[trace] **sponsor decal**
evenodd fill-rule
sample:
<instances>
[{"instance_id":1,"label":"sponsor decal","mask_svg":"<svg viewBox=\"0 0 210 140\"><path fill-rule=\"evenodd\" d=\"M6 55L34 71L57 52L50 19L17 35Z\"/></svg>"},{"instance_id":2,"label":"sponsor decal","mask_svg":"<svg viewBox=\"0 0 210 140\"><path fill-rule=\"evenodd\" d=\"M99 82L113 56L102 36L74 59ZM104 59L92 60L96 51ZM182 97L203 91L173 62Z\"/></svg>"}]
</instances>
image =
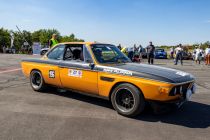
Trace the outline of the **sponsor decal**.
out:
<instances>
[{"instance_id":1,"label":"sponsor decal","mask_svg":"<svg viewBox=\"0 0 210 140\"><path fill-rule=\"evenodd\" d=\"M68 76L74 77L78 77L81 78L82 76L82 71L80 70L69 69L68 72Z\"/></svg>"},{"instance_id":2,"label":"sponsor decal","mask_svg":"<svg viewBox=\"0 0 210 140\"><path fill-rule=\"evenodd\" d=\"M110 69L107 68L103 69L104 72L113 73L125 75L131 75L132 76L133 75L132 72L124 70L114 69Z\"/></svg>"},{"instance_id":3,"label":"sponsor decal","mask_svg":"<svg viewBox=\"0 0 210 140\"><path fill-rule=\"evenodd\" d=\"M49 70L49 78L55 78L55 71L53 70Z\"/></svg>"},{"instance_id":4,"label":"sponsor decal","mask_svg":"<svg viewBox=\"0 0 210 140\"><path fill-rule=\"evenodd\" d=\"M178 75L183 76L183 77L188 75L188 73L183 72L179 71L175 73Z\"/></svg>"}]
</instances>

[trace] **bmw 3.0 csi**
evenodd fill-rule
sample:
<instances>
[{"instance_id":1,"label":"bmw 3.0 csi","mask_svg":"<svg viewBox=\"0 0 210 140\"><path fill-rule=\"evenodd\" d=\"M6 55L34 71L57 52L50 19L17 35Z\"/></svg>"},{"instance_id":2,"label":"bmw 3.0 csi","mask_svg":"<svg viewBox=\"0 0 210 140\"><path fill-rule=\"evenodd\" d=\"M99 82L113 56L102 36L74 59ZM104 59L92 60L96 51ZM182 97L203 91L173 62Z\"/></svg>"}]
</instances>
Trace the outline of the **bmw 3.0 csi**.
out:
<instances>
[{"instance_id":1,"label":"bmw 3.0 csi","mask_svg":"<svg viewBox=\"0 0 210 140\"><path fill-rule=\"evenodd\" d=\"M144 110L146 101L170 103L179 105L186 101L190 100L192 94L195 93L195 80L192 75L178 70L143 64L132 63L127 56L125 56L115 45L84 42L73 42L69 43L63 43L59 44L50 50L40 59L28 59L22 60L21 64L24 75L30 78L31 87L36 91L40 92L44 90L49 86L55 86L59 88L67 89L87 94L103 97L110 100L115 110L120 114L126 116L136 116Z\"/></svg>"}]
</instances>

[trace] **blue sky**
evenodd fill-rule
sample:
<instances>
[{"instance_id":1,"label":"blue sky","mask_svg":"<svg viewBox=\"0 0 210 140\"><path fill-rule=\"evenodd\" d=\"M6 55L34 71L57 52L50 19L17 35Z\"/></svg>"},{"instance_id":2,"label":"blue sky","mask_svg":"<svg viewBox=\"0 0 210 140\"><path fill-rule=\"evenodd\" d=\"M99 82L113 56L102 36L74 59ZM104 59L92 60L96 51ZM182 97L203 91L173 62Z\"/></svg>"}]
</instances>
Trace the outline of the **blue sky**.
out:
<instances>
[{"instance_id":1,"label":"blue sky","mask_svg":"<svg viewBox=\"0 0 210 140\"><path fill-rule=\"evenodd\" d=\"M134 43L138 44L147 45L149 41L153 41L155 45L175 45L180 43L185 44L199 43L210 40L210 0L53 0L0 0L0 27L16 30L15 25L17 25L22 29L33 31L43 28L54 28L59 30L63 36L73 33L79 38L85 39L87 41L97 41L118 44L120 43L127 46L133 46Z\"/></svg>"}]
</instances>

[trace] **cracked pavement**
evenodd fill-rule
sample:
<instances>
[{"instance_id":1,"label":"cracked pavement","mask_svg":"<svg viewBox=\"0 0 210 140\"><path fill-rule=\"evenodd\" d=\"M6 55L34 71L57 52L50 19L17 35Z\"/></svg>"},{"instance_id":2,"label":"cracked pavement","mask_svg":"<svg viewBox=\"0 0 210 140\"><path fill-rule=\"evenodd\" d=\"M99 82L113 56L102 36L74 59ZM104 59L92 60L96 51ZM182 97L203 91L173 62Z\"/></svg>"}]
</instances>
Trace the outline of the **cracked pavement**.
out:
<instances>
[{"instance_id":1,"label":"cracked pavement","mask_svg":"<svg viewBox=\"0 0 210 140\"><path fill-rule=\"evenodd\" d=\"M210 95L210 66L205 66L204 64L196 65L191 61L184 61L184 66L174 66L172 60L156 60L155 64L165 67L169 67L179 69L193 74L196 78L196 82L198 86L197 94L193 95L192 101L187 103L179 110L177 110L163 114L155 115L149 107L140 115L134 118L128 118L118 115L113 109L109 101L69 92L65 93L60 93L53 89L45 93L34 92L31 88L28 79L24 77L21 71L17 71L0 74L0 139L15 140L44 140L59 139L94 140L102 139L101 140L111 139L118 140L137 140L141 139L146 140L175 140L179 139L186 140L190 139L197 140L207 140L210 136ZM21 59L26 58L37 57L39 56L18 55L0 54L0 72L5 70L19 68L20 66Z\"/></svg>"}]
</instances>

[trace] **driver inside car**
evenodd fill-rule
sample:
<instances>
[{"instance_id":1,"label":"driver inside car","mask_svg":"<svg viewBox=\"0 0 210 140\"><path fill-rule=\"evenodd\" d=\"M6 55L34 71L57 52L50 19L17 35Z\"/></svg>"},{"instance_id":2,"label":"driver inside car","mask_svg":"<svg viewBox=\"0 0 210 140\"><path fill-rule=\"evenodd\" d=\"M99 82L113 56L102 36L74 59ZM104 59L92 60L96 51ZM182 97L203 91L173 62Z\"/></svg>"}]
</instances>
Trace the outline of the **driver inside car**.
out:
<instances>
[{"instance_id":1,"label":"driver inside car","mask_svg":"<svg viewBox=\"0 0 210 140\"><path fill-rule=\"evenodd\" d=\"M102 53L102 50L98 49L96 49L95 51L94 49L94 54L96 58L99 62L99 63L103 63L104 61Z\"/></svg>"}]
</instances>

